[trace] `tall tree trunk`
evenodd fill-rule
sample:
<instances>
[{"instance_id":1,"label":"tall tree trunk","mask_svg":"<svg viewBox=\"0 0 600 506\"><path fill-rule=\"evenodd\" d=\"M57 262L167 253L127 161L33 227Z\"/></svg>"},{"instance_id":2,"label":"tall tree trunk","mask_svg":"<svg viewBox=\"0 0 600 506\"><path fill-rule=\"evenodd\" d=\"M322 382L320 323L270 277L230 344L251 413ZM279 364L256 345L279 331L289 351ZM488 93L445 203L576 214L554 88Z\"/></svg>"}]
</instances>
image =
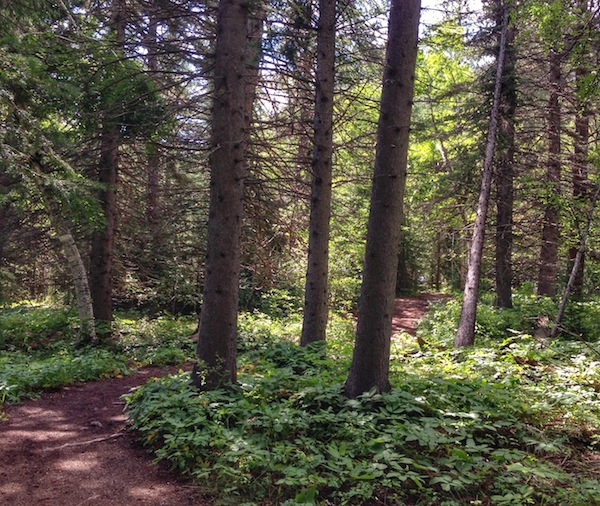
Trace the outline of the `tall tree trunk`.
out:
<instances>
[{"instance_id":1,"label":"tall tree trunk","mask_svg":"<svg viewBox=\"0 0 600 506\"><path fill-rule=\"evenodd\" d=\"M386 59L377 135L377 144L362 286L359 307L356 339L351 367L345 385L345 394L350 397L355 397L374 388L378 392L389 390L389 363L392 315L393 311L400 229L407 165L409 131L413 99L420 6L420 0L392 0L390 10Z\"/></svg>"},{"instance_id":2,"label":"tall tree trunk","mask_svg":"<svg viewBox=\"0 0 600 506\"><path fill-rule=\"evenodd\" d=\"M90 255L90 285L94 313L98 327L97 334L100 340L108 339L112 333L111 327L113 318L113 264L117 209L117 186L119 166L120 128L116 119L112 117L111 111L104 111L104 123L100 139L100 155L97 180L101 186L98 197L104 216L103 228L95 231L92 236ZM121 52L124 45L125 37L125 5L124 0L113 0L111 6L111 29L115 35L115 50Z\"/></svg>"},{"instance_id":3,"label":"tall tree trunk","mask_svg":"<svg viewBox=\"0 0 600 506\"><path fill-rule=\"evenodd\" d=\"M328 266L332 184L333 121L335 37L336 21L336 0L319 0L319 19L317 45L316 92L314 110L314 146L313 150L311 204L309 231L308 260L305 289L305 299L301 340L301 345L305 346L312 342L325 340L328 315Z\"/></svg>"},{"instance_id":4,"label":"tall tree trunk","mask_svg":"<svg viewBox=\"0 0 600 506\"><path fill-rule=\"evenodd\" d=\"M474 336L480 275L482 261L486 220L489 202L493 172L493 163L504 69L509 14L507 5L502 5L501 30L494 94L486 145L485 156L478 206L469 256L467 274L464 291L462 310L455 340L455 347L468 346L474 344Z\"/></svg>"},{"instance_id":5,"label":"tall tree trunk","mask_svg":"<svg viewBox=\"0 0 600 506\"><path fill-rule=\"evenodd\" d=\"M588 153L589 133L590 111L587 99L582 97L578 94L576 101L576 108L574 147L572 166L572 192L575 209L575 230L579 233L581 222L580 209L588 194ZM569 261L573 267L578 253L580 257L571 290L574 298L581 298L583 291L585 256L584 251L580 252L580 248L573 246L569 250ZM576 85L581 85L589 74L588 70L581 65L576 71Z\"/></svg>"},{"instance_id":6,"label":"tall tree trunk","mask_svg":"<svg viewBox=\"0 0 600 506\"><path fill-rule=\"evenodd\" d=\"M548 105L548 140L547 197L543 221L543 226L541 242L540 265L537 291L538 295L553 296L556 291L558 268L558 245L560 236L559 225L559 206L557 199L559 192L561 169L561 112L559 99L561 87L561 54L554 48L550 53L549 64L550 95Z\"/></svg>"},{"instance_id":7,"label":"tall tree trunk","mask_svg":"<svg viewBox=\"0 0 600 506\"><path fill-rule=\"evenodd\" d=\"M162 242L159 232L160 206L160 154L157 142L149 142L146 149L147 153L147 188L146 211L146 218L151 234L153 241L153 248ZM158 44L158 39L157 28L158 22L156 13L151 10L149 14L150 20L145 44L148 52L147 59L148 68L152 74L157 74L159 68L157 56Z\"/></svg>"},{"instance_id":8,"label":"tall tree trunk","mask_svg":"<svg viewBox=\"0 0 600 506\"><path fill-rule=\"evenodd\" d=\"M224 383L236 382L236 345L239 290L240 255L246 144L245 139L245 64L244 60L248 28L248 4L243 0L220 0L218 12L214 73L214 89L210 165L211 171L210 196L204 290L200 320L197 353L200 363L194 366L191 379L195 386L205 389L213 389Z\"/></svg>"},{"instance_id":9,"label":"tall tree trunk","mask_svg":"<svg viewBox=\"0 0 600 506\"><path fill-rule=\"evenodd\" d=\"M495 303L497 307L512 308L512 281L513 277L512 266L513 223L514 181L515 129L515 117L517 101L515 66L516 61L514 43L515 29L509 25L506 36L506 47L503 80L501 92L499 115L499 146L502 152L499 158L496 179L496 247L495 270L496 299Z\"/></svg>"},{"instance_id":10,"label":"tall tree trunk","mask_svg":"<svg viewBox=\"0 0 600 506\"><path fill-rule=\"evenodd\" d=\"M100 158L98 166L98 182L103 186L99 192L99 201L103 210L104 222L103 227L93 233L90 254L90 284L95 318L98 325L98 336L101 340L110 337L113 305L112 301L113 285L113 257L117 210L116 209L120 137L119 133L115 128L107 132L103 132L101 137Z\"/></svg>"}]
</instances>

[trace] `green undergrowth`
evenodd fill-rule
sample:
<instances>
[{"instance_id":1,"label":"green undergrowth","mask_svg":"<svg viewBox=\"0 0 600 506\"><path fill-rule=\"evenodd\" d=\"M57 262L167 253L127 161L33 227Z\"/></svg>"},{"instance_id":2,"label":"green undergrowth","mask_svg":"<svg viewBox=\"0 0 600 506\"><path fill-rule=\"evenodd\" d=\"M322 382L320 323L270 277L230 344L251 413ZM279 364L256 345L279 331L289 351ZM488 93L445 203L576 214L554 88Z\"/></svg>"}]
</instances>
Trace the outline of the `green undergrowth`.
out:
<instances>
[{"instance_id":1,"label":"green undergrowth","mask_svg":"<svg viewBox=\"0 0 600 506\"><path fill-rule=\"evenodd\" d=\"M275 320L261 314L245 315L242 320L238 385L201 394L190 387L187 373L152 381L127 395L127 408L134 427L160 460L165 460L215 493L220 504L264 504L511 505L534 504L586 506L600 504L600 471L596 464L600 447L600 362L588 343L561 339L542 345L528 333L505 330L503 335L479 336L477 346L456 351L451 346L455 302L435 307L422 325L425 344L421 348L413 337L404 334L394 337L392 349L392 392L381 395L372 393L350 400L343 396L343 384L351 356L353 332L350 321L334 317L326 349L318 345L301 350L295 344L299 322L293 319ZM496 328L500 318L489 308ZM486 310L481 325L489 324Z\"/></svg>"},{"instance_id":2,"label":"green undergrowth","mask_svg":"<svg viewBox=\"0 0 600 506\"><path fill-rule=\"evenodd\" d=\"M28 303L0 308L0 408L4 402L14 403L25 397L33 397L46 390L54 390L66 385L108 377L128 374L137 367L148 365L162 366L183 363L192 359L194 355L194 345L188 336L194 329L195 321L191 318L177 318L166 316L150 319L138 313L118 314L114 326L114 341L102 346L81 346L78 340L78 321L76 313L69 309L39 304Z\"/></svg>"}]
</instances>

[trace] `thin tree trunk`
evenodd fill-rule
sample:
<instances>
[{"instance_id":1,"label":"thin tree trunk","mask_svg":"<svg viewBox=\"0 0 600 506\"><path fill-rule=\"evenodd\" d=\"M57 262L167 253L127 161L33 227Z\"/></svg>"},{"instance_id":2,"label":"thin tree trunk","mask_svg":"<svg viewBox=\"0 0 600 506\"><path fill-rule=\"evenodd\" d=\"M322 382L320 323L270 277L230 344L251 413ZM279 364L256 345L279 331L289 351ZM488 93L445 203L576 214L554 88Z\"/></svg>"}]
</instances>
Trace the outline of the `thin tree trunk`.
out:
<instances>
[{"instance_id":1,"label":"thin tree trunk","mask_svg":"<svg viewBox=\"0 0 600 506\"><path fill-rule=\"evenodd\" d=\"M556 291L558 268L558 245L560 236L559 225L559 206L557 200L559 189L561 170L560 156L561 152L561 112L559 98L561 86L561 55L557 50L553 49L550 54L550 67L549 71L550 87L550 94L548 106L548 149L549 155L547 175L548 196L544 214L540 258L540 265L537 291L538 295L553 296Z\"/></svg>"},{"instance_id":2,"label":"thin tree trunk","mask_svg":"<svg viewBox=\"0 0 600 506\"><path fill-rule=\"evenodd\" d=\"M319 21L317 43L316 91L314 110L314 142L312 168L311 208L309 230L308 261L305 289L305 299L301 340L301 345L305 346L312 342L325 340L328 315L328 266L332 186L333 121L335 37L336 19L336 0L319 0Z\"/></svg>"},{"instance_id":3,"label":"thin tree trunk","mask_svg":"<svg viewBox=\"0 0 600 506\"><path fill-rule=\"evenodd\" d=\"M248 4L243 0L220 0L218 12L214 73L214 91L210 164L211 172L210 195L205 276L197 353L200 363L193 367L192 382L198 388L213 389L223 384L236 381L236 347L241 247L241 236L246 147L245 116L245 50L247 43L248 19Z\"/></svg>"},{"instance_id":4,"label":"thin tree trunk","mask_svg":"<svg viewBox=\"0 0 600 506\"><path fill-rule=\"evenodd\" d=\"M515 34L514 28L508 27L506 38L506 48L503 79L500 103L499 142L502 153L499 160L496 178L497 189L496 202L496 261L495 265L496 307L512 308L512 281L513 277L512 266L513 224L514 181L515 129L514 125L517 101L516 91L515 58L514 40Z\"/></svg>"},{"instance_id":5,"label":"thin tree trunk","mask_svg":"<svg viewBox=\"0 0 600 506\"><path fill-rule=\"evenodd\" d=\"M62 245L74 287L80 325L80 336L83 343L94 344L97 340L91 294L89 286L87 272L78 247L68 225L62 215L60 207L49 189L42 181L38 179L38 185L42 195L43 202L53 228ZM35 172L42 174L47 172L38 160L32 159L32 164Z\"/></svg>"},{"instance_id":6,"label":"thin tree trunk","mask_svg":"<svg viewBox=\"0 0 600 506\"><path fill-rule=\"evenodd\" d=\"M150 230L154 248L161 243L161 238L159 232L160 208L160 154L157 142L149 142L146 149L147 155L147 188L146 211L146 219ZM146 48L148 52L147 58L148 68L152 74L156 74L159 68L157 56L158 41L157 27L158 23L155 12L151 11L149 15L150 19L146 41Z\"/></svg>"},{"instance_id":7,"label":"thin tree trunk","mask_svg":"<svg viewBox=\"0 0 600 506\"><path fill-rule=\"evenodd\" d=\"M569 279L565 287L559 308L555 320L553 328L550 334L551 338L556 336L558 334L560 323L564 314L570 293L576 281L579 269L579 266L584 256L588 236L591 225L596 204L600 194L600 186L598 186L592 200L589 212L588 213L586 225L581 237L580 245L576 254Z\"/></svg>"},{"instance_id":8,"label":"thin tree trunk","mask_svg":"<svg viewBox=\"0 0 600 506\"><path fill-rule=\"evenodd\" d=\"M589 133L590 111L588 105L587 100L578 96L576 102L577 111L575 121L575 129L574 148L572 168L572 192L575 209L575 230L579 232L581 224L580 209L582 203L588 195L588 153ZM581 298L583 290L585 254L581 252L581 255L572 288L572 293L575 298ZM576 78L577 84L581 84L590 73L581 65L576 71ZM570 265L573 266L580 249L574 246L569 249L569 255Z\"/></svg>"},{"instance_id":9,"label":"thin tree trunk","mask_svg":"<svg viewBox=\"0 0 600 506\"><path fill-rule=\"evenodd\" d=\"M361 295L358 312L358 325L351 367L345 385L345 394L351 398L373 389L380 392L389 390L389 364L392 316L393 309L401 219L406 176L409 135L413 98L420 6L420 0L392 0L390 10L386 59L377 136L377 144Z\"/></svg>"},{"instance_id":10,"label":"thin tree trunk","mask_svg":"<svg viewBox=\"0 0 600 506\"><path fill-rule=\"evenodd\" d=\"M465 284L462 309L454 346L468 346L474 344L474 336L480 275L482 261L486 220L490 196L493 171L493 162L497 130L506 47L507 34L509 15L507 6L503 6L502 22L494 94L487 139L482 179L477 212L471 244L467 274Z\"/></svg>"}]
</instances>

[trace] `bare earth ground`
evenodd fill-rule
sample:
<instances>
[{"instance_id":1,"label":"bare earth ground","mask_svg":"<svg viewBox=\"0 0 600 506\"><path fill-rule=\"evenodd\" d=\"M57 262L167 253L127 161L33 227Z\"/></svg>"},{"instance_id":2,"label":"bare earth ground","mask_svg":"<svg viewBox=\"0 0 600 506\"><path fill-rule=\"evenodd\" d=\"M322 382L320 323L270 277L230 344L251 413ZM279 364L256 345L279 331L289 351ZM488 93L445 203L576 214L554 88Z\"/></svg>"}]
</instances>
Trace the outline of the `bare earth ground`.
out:
<instances>
[{"instance_id":1,"label":"bare earth ground","mask_svg":"<svg viewBox=\"0 0 600 506\"><path fill-rule=\"evenodd\" d=\"M202 494L200 489L178 477L164 465L153 465L148 454L127 430L121 395L150 378L173 372L178 368L144 368L127 377L108 379L66 387L57 392L45 394L39 399L27 401L7 408L8 421L0 422L0 505L13 506L163 506L179 505L209 506L213 502ZM419 297L397 298L393 322L393 333L405 331L413 335L417 323L427 309L428 301L439 299L440 295L424 294Z\"/></svg>"}]
</instances>

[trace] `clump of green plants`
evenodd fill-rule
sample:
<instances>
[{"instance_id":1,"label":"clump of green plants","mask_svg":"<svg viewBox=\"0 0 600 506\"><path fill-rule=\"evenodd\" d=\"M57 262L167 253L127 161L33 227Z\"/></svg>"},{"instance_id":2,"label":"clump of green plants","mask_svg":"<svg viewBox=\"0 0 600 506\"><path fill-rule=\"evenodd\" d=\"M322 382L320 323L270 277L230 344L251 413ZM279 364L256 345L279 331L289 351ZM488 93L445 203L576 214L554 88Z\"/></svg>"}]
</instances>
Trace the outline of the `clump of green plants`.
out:
<instances>
[{"instance_id":1,"label":"clump of green plants","mask_svg":"<svg viewBox=\"0 0 600 506\"><path fill-rule=\"evenodd\" d=\"M0 405L6 402L14 403L25 397L37 396L41 391L56 389L68 384L127 374L134 368L146 365L163 365L180 364L191 360L194 355L194 344L189 337L196 323L193 318L164 316L150 319L139 314L117 315L114 326L115 338L112 344L97 347L81 346L77 337L78 322L76 313L68 309L37 304L23 304L0 309Z\"/></svg>"},{"instance_id":2,"label":"clump of green plants","mask_svg":"<svg viewBox=\"0 0 600 506\"><path fill-rule=\"evenodd\" d=\"M93 380L104 377L117 376L129 373L125 357L116 355L107 349L86 347L82 348L65 347L61 349L54 347L51 353L13 351L0 354L0 402L18 402L21 398L34 396L43 390L53 390L65 385Z\"/></svg>"},{"instance_id":3,"label":"clump of green plants","mask_svg":"<svg viewBox=\"0 0 600 506\"><path fill-rule=\"evenodd\" d=\"M115 331L114 346L117 351L125 355L135 366L148 365L160 366L181 364L193 360L195 345L191 337L197 324L197 318L188 316L178 317L167 315L150 318L134 311L129 313L117 314L115 321Z\"/></svg>"},{"instance_id":4,"label":"clump of green plants","mask_svg":"<svg viewBox=\"0 0 600 506\"><path fill-rule=\"evenodd\" d=\"M78 324L77 316L74 312L60 308L55 308L32 304L20 304L2 308L0 322L0 350L16 350L25 351L45 348L58 341L69 341L75 338Z\"/></svg>"},{"instance_id":5,"label":"clump of green plants","mask_svg":"<svg viewBox=\"0 0 600 506\"><path fill-rule=\"evenodd\" d=\"M444 505L483 504L513 505L518 504L599 505L600 485L599 476L583 465L585 452L597 452L600 414L598 366L579 343L569 342L565 347L541 348L531 336L508 335L500 344L489 338L472 349L455 351L431 335L425 348L412 348L405 334L394 339L392 369L393 391L382 395L371 393L349 400L342 393L351 347L352 324L334 318L326 347L318 344L301 349L285 335L275 338L285 325L273 323L265 333L264 346L250 345L240 358L238 384L211 392L198 392L191 387L186 373L152 381L126 397L130 419L145 443L177 469L212 487L225 504L399 504ZM253 318L264 328L265 316L254 314L245 316L248 327ZM433 319L452 310L452 305L433 313ZM252 344L260 338L253 333Z\"/></svg>"}]
</instances>

